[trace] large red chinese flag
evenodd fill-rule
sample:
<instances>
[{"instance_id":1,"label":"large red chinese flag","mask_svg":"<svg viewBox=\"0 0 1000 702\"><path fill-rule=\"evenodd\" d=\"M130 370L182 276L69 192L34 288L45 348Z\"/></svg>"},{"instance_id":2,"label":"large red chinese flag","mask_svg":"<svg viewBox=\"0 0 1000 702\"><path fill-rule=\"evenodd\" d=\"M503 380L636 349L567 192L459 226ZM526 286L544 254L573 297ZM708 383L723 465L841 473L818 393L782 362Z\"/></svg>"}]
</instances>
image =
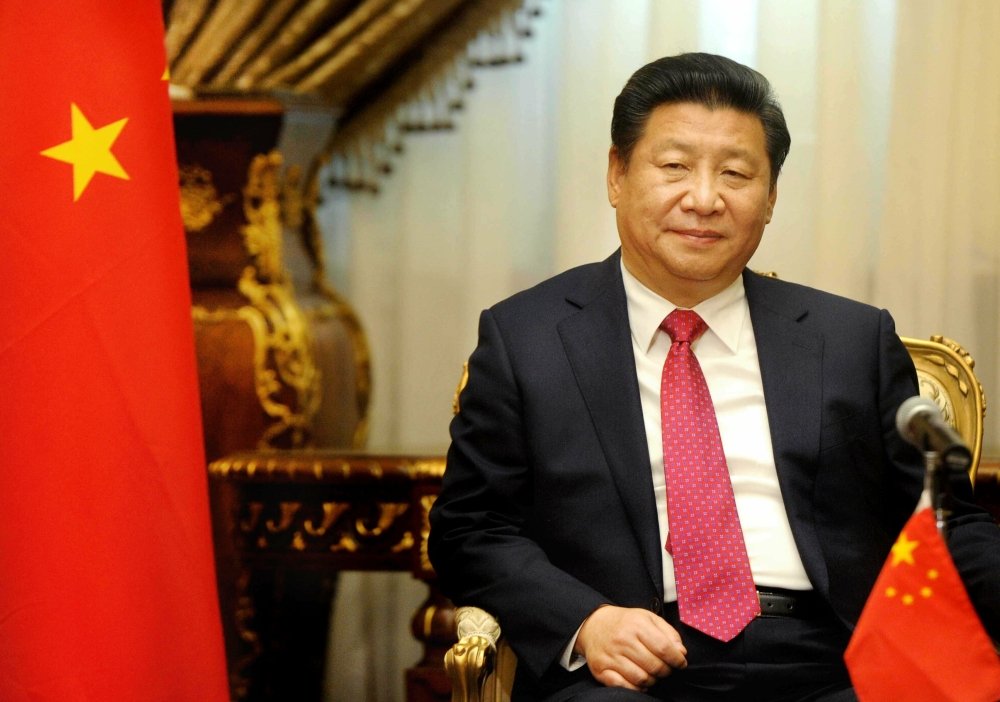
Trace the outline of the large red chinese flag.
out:
<instances>
[{"instance_id":1,"label":"large red chinese flag","mask_svg":"<svg viewBox=\"0 0 1000 702\"><path fill-rule=\"evenodd\" d=\"M1000 663L991 642L974 610L944 542L938 534L931 509L924 509L912 517L898 538L865 606L845 656L854 687L861 702L996 702L1000 697Z\"/></svg>"},{"instance_id":2,"label":"large red chinese flag","mask_svg":"<svg viewBox=\"0 0 1000 702\"><path fill-rule=\"evenodd\" d=\"M223 645L215 587L185 253L165 67L161 3L156 0L4 1L0 3L0 370L3 392L0 401L0 700L42 702L221 701L227 699Z\"/></svg>"}]
</instances>

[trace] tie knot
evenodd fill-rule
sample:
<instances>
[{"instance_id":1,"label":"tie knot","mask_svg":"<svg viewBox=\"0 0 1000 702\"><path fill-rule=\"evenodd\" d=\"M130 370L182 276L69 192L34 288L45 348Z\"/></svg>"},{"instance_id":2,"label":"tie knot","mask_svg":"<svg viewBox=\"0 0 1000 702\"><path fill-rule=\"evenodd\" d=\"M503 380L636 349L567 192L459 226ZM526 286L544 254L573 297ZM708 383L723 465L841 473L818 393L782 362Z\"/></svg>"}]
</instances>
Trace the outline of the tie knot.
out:
<instances>
[{"instance_id":1,"label":"tie knot","mask_svg":"<svg viewBox=\"0 0 1000 702\"><path fill-rule=\"evenodd\" d=\"M692 343L700 337L707 328L707 325L697 313L691 310L676 309L666 317L661 326L668 334L675 343Z\"/></svg>"}]
</instances>

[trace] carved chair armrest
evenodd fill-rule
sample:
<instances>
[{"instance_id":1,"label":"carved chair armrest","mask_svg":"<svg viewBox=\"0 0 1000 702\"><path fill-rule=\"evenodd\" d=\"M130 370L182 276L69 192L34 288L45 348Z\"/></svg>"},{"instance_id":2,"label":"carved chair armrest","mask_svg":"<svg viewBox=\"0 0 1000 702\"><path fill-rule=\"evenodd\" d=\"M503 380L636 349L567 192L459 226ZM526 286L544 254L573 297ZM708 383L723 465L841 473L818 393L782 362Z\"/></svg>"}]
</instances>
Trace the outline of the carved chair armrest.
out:
<instances>
[{"instance_id":1,"label":"carved chair armrest","mask_svg":"<svg viewBox=\"0 0 1000 702\"><path fill-rule=\"evenodd\" d=\"M500 626L494 617L484 610L474 607L459 607L455 616L458 640L445 655L445 666L452 684L452 702L490 702L494 698L489 680L497 665L498 644L501 632Z\"/></svg>"}]
</instances>

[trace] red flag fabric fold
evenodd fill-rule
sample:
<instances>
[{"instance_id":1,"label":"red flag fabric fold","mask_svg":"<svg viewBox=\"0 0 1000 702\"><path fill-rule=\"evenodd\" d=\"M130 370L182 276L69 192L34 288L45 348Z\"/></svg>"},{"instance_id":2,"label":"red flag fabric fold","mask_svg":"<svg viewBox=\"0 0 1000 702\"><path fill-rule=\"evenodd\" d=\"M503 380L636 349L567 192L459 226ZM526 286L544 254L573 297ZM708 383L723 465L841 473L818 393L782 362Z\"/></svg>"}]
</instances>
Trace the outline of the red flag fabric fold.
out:
<instances>
[{"instance_id":1,"label":"red flag fabric fold","mask_svg":"<svg viewBox=\"0 0 1000 702\"><path fill-rule=\"evenodd\" d=\"M97 700L227 701L224 653L215 584L186 262L165 62L160 2L107 3L97 0L48 2L0 4L0 237L5 251L0 260L0 369L6 393L0 408L0 696L3 702Z\"/></svg>"},{"instance_id":2,"label":"red flag fabric fold","mask_svg":"<svg viewBox=\"0 0 1000 702\"><path fill-rule=\"evenodd\" d=\"M945 543L938 533L932 511L924 508L911 518L899 536L866 604L846 652L845 659L858 697L863 702L995 702L1000 698L1000 660L971 603Z\"/></svg>"}]
</instances>

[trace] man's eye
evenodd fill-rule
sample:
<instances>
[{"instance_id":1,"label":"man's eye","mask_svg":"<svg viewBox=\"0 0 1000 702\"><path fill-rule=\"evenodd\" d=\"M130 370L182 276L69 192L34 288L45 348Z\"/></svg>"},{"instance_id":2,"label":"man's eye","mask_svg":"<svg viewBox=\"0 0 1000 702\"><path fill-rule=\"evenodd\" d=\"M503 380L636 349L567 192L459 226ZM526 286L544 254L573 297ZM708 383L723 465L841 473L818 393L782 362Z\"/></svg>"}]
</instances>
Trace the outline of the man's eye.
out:
<instances>
[{"instance_id":1,"label":"man's eye","mask_svg":"<svg viewBox=\"0 0 1000 702\"><path fill-rule=\"evenodd\" d=\"M666 170L671 170L675 171L682 170L686 167L682 163L676 162L670 162L663 165Z\"/></svg>"},{"instance_id":2,"label":"man's eye","mask_svg":"<svg viewBox=\"0 0 1000 702\"><path fill-rule=\"evenodd\" d=\"M733 177L743 179L749 178L747 175L739 171L728 169L723 172L724 176Z\"/></svg>"}]
</instances>

